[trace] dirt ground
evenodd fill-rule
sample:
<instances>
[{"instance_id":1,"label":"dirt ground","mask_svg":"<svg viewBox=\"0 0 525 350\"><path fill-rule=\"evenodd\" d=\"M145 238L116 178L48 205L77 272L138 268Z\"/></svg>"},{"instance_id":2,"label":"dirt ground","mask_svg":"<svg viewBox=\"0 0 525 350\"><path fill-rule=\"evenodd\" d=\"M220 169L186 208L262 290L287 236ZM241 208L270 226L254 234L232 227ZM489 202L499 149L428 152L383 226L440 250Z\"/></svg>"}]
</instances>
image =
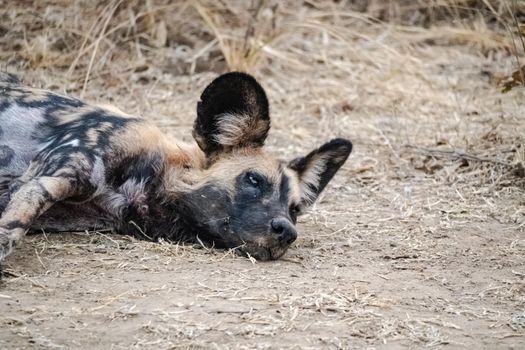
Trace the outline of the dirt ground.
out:
<instances>
[{"instance_id":1,"label":"dirt ground","mask_svg":"<svg viewBox=\"0 0 525 350\"><path fill-rule=\"evenodd\" d=\"M516 59L508 49L509 37L486 29L422 28L371 22L349 14L316 23L323 9L310 9L303 11L291 34L267 47L253 71L269 94L272 110L272 127L267 147L281 158L291 159L336 136L348 137L355 144L352 155L313 209L299 220L300 236L282 260L270 262L255 262L231 252L177 244L143 242L105 232L30 235L6 262L5 277L0 283L0 349L378 349L432 348L446 349L525 349L525 212L524 147L525 117L523 87L503 94L496 81L515 70ZM223 68L201 69L198 57L207 47L196 45L183 55L196 59L180 61L184 71L174 71L175 44L145 49L144 56L123 59L110 42L101 41L93 66L89 68L91 51L83 55L72 74L66 72L76 54L64 58L59 54L65 47L49 47L38 56L41 38L50 38L58 25L52 11L42 12L47 24L20 35L33 19L10 24L0 41L0 66L20 75L27 83L74 95L96 103L113 103L125 111L149 118L172 136L189 140L199 92ZM2 14L4 19L30 16L28 9L16 8ZM26 43L15 51L16 37ZM67 66L56 63L69 58ZM64 6L57 13L68 13Z\"/></svg>"}]
</instances>

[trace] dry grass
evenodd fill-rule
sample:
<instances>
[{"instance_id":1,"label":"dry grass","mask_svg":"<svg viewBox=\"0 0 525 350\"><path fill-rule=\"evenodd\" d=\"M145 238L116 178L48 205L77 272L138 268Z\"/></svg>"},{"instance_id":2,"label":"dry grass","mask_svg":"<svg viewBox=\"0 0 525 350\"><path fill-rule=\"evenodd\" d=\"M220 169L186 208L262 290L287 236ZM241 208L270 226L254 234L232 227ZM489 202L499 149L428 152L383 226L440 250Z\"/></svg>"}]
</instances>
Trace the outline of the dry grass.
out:
<instances>
[{"instance_id":1,"label":"dry grass","mask_svg":"<svg viewBox=\"0 0 525 350\"><path fill-rule=\"evenodd\" d=\"M267 89L272 105L272 131L267 145L282 158L291 158L337 135L351 138L356 146L353 155L312 211L300 220L301 239L281 262L263 263L240 258L229 252L178 245L146 243L104 233L31 236L8 262L8 277L0 287L0 348L85 348L224 349L281 349L426 347L519 348L525 338L525 205L523 88L518 85L503 95L499 83L523 64L523 49L518 34L524 11L522 2L497 0L369 1L175 1L37 1L24 4L0 0L0 68L20 74L26 82L99 102L114 103L123 110L148 117L173 136L188 140L198 94L217 73L236 68L255 74Z\"/></svg>"}]
</instances>

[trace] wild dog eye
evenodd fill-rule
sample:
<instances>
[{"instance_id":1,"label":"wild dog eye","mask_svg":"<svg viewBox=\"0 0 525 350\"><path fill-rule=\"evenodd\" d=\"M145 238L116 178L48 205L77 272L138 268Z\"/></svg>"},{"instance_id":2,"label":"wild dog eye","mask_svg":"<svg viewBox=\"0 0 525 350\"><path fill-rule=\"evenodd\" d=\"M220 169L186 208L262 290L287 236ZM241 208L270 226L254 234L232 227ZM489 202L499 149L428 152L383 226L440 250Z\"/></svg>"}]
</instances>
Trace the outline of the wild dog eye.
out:
<instances>
[{"instance_id":1,"label":"wild dog eye","mask_svg":"<svg viewBox=\"0 0 525 350\"><path fill-rule=\"evenodd\" d=\"M257 174L253 172L248 172L246 175L246 179L248 183L249 184L254 187L260 187L262 184L263 180L260 175Z\"/></svg>"},{"instance_id":2,"label":"wild dog eye","mask_svg":"<svg viewBox=\"0 0 525 350\"><path fill-rule=\"evenodd\" d=\"M251 175L249 175L248 178L251 184L255 186L258 186L259 185L259 181L258 180L255 176Z\"/></svg>"},{"instance_id":3,"label":"wild dog eye","mask_svg":"<svg viewBox=\"0 0 525 350\"><path fill-rule=\"evenodd\" d=\"M299 214L300 212L300 206L298 205L291 205L290 208L290 213Z\"/></svg>"}]
</instances>

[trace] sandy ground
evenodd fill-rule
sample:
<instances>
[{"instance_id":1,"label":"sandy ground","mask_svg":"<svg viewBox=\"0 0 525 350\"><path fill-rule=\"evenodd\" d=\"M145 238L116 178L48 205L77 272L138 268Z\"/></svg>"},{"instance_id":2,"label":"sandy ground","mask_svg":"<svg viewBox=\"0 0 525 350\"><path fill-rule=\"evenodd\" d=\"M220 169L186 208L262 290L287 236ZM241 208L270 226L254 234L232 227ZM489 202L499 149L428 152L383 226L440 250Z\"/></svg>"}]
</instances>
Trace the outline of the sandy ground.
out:
<instances>
[{"instance_id":1,"label":"sandy ground","mask_svg":"<svg viewBox=\"0 0 525 350\"><path fill-rule=\"evenodd\" d=\"M523 349L525 345L525 211L523 171L525 118L522 88L501 94L493 77L512 72L513 55L460 43L441 45L418 45L419 34L396 33L387 27L360 30L366 40L355 40L350 50L346 41L322 33L308 37L314 48L298 48L291 38L288 58L295 69L274 69L271 61L256 74L268 92L272 105L272 128L267 147L281 157L290 159L335 136L349 137L354 143L355 151L313 209L299 220L300 237L281 261L256 263L230 252L163 243L149 243L107 233L38 234L26 237L24 244L6 261L6 276L0 283L0 349L320 349L396 349L432 347L442 349ZM198 93L217 73L201 71L192 75L171 74L161 58L147 69L114 81L101 74L88 83L84 98L94 102L111 102L124 110L151 119L174 137L189 139ZM79 96L83 81L64 87L62 76L44 67L30 71L15 69L28 83ZM339 54L351 50L351 58Z\"/></svg>"}]
</instances>

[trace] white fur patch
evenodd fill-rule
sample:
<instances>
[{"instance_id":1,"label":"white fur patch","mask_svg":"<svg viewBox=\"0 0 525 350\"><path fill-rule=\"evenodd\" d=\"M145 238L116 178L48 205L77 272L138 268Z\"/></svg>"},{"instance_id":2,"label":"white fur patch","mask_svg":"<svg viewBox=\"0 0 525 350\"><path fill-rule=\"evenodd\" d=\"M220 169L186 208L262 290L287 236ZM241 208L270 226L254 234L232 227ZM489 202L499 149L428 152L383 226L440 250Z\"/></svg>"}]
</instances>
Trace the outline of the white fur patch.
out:
<instances>
[{"instance_id":1,"label":"white fur patch","mask_svg":"<svg viewBox=\"0 0 525 350\"><path fill-rule=\"evenodd\" d=\"M91 198L98 198L98 201L102 207L114 216L121 218L125 208L129 206L133 206L140 212L145 212L148 210L147 203L146 185L147 179L140 180L130 179L126 180L116 191L107 185L106 180L106 170L103 161L100 157L96 157L92 170L90 178L90 183L97 189Z\"/></svg>"},{"instance_id":2,"label":"white fur patch","mask_svg":"<svg viewBox=\"0 0 525 350\"><path fill-rule=\"evenodd\" d=\"M111 192L106 193L100 198L100 202L104 209L108 211L112 215L118 218L121 218L124 210L128 205L127 199L123 194L111 191Z\"/></svg>"},{"instance_id":3,"label":"white fur patch","mask_svg":"<svg viewBox=\"0 0 525 350\"><path fill-rule=\"evenodd\" d=\"M59 145L48 151L46 151L46 154L48 154L52 153L57 150L64 147L69 146L78 147L80 143L81 142L77 139L73 139L73 140L67 142ZM49 145L50 143L51 142L47 142L46 145ZM44 148L40 147L42 150L46 148L44 146Z\"/></svg>"},{"instance_id":4,"label":"white fur patch","mask_svg":"<svg viewBox=\"0 0 525 350\"><path fill-rule=\"evenodd\" d=\"M314 203L317 198L318 193L313 192L312 188L319 188L322 173L326 170L327 161L331 156L328 154L318 155L317 157L310 161L309 167L300 175L300 186L302 194L302 197L307 204L310 205Z\"/></svg>"},{"instance_id":5,"label":"white fur patch","mask_svg":"<svg viewBox=\"0 0 525 350\"><path fill-rule=\"evenodd\" d=\"M125 197L129 203L134 205L139 209L147 209L146 205L146 201L147 197L145 188L146 184L146 180L142 179L141 181L132 180L128 180L118 189Z\"/></svg>"},{"instance_id":6,"label":"white fur patch","mask_svg":"<svg viewBox=\"0 0 525 350\"><path fill-rule=\"evenodd\" d=\"M147 212L148 208L147 203L146 180L137 181L132 179L129 179L120 186L117 191L111 189L105 188L101 191L99 201L106 210L115 216L121 218L126 207L133 206L138 211L144 214Z\"/></svg>"},{"instance_id":7,"label":"white fur patch","mask_svg":"<svg viewBox=\"0 0 525 350\"><path fill-rule=\"evenodd\" d=\"M93 198L103 193L107 190L105 168L103 161L100 156L96 156L93 165L90 177L90 182L96 189L95 193L93 194Z\"/></svg>"},{"instance_id":8,"label":"white fur patch","mask_svg":"<svg viewBox=\"0 0 525 350\"><path fill-rule=\"evenodd\" d=\"M244 114L237 115L235 114L224 113L218 117L217 125L219 130L218 134L214 136L216 142L224 146L243 146L248 145L264 135L267 131L269 126L267 120L262 120L257 117Z\"/></svg>"}]
</instances>

